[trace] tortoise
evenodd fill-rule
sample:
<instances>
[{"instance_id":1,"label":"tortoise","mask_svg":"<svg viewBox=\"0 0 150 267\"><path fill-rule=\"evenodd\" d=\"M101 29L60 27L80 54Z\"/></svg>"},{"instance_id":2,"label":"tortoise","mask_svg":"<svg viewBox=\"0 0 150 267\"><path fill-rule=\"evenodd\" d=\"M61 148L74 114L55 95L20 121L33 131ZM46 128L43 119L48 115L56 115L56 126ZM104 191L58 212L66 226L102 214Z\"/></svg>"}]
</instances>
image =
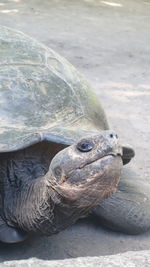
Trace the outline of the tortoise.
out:
<instances>
[{"instance_id":1,"label":"tortoise","mask_svg":"<svg viewBox=\"0 0 150 267\"><path fill-rule=\"evenodd\" d=\"M115 230L133 234L143 232L149 228L149 216L146 212L148 203L148 190L146 185L130 179L132 174L121 175L122 166L128 163L134 155L134 150L128 146L121 145L116 133L110 130L105 113L91 87L82 75L66 60L49 48L24 34L1 25L0 30L0 161L0 241L7 243L16 243L25 240L30 234L43 235L55 234L76 222L81 217L89 213L96 217L103 224ZM113 194L119 184L117 192ZM146 199L144 203L142 198Z\"/></svg>"}]
</instances>

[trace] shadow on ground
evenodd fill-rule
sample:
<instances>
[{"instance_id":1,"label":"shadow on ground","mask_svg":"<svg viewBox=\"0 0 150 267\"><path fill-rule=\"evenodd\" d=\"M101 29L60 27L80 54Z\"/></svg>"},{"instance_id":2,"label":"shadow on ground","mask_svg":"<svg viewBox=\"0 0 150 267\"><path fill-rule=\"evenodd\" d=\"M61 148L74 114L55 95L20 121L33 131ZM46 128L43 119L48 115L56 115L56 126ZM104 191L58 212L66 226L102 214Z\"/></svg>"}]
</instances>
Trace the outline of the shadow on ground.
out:
<instances>
[{"instance_id":1,"label":"shadow on ground","mask_svg":"<svg viewBox=\"0 0 150 267\"><path fill-rule=\"evenodd\" d=\"M149 249L149 245L150 233L143 234L138 236L134 236L117 233L113 232L101 227L97 221L93 218L87 218L79 221L75 225L64 231L56 235L49 237L41 238L31 238L23 243L18 244L14 245L10 245L0 244L0 261L6 261L28 259L34 257L40 259L48 260L72 258L91 256L110 255L128 251L133 250L140 250Z\"/></svg>"}]
</instances>

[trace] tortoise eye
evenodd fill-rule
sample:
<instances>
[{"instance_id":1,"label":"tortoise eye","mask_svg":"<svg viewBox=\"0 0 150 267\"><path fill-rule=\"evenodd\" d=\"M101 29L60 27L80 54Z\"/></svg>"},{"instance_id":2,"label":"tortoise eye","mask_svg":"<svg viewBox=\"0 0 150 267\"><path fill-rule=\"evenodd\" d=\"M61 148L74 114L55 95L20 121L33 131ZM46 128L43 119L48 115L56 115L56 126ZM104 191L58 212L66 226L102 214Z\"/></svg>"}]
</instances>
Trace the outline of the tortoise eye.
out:
<instances>
[{"instance_id":1,"label":"tortoise eye","mask_svg":"<svg viewBox=\"0 0 150 267\"><path fill-rule=\"evenodd\" d=\"M85 140L83 140L77 144L77 149L82 152L88 152L92 150L94 146L94 145L91 141Z\"/></svg>"}]
</instances>

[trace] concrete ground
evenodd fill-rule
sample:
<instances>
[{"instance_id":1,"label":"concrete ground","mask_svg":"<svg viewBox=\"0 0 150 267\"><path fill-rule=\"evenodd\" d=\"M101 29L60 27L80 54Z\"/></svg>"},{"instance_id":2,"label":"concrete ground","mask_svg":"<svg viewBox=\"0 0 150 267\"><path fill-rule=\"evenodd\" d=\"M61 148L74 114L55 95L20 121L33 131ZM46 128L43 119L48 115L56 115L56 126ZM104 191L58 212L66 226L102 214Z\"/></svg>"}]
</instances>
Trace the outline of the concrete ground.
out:
<instances>
[{"instance_id":1,"label":"concrete ground","mask_svg":"<svg viewBox=\"0 0 150 267\"><path fill-rule=\"evenodd\" d=\"M150 159L149 155L150 145L150 69L149 65L150 59L150 0L144 0L70 0L0 0L0 24L18 29L42 42L55 50L71 62L79 70L83 73L92 85L95 90L107 113L110 124L119 134L121 138L125 140L135 148L136 156L130 165L140 174L142 180L150 181ZM55 236L47 238L37 238L28 240L24 243L11 246L0 244L0 261L11 260L26 259L31 257L35 257L46 260L72 258L88 256L94 256L114 254L131 250L139 250L150 249L150 232L137 236L124 235L120 233L115 233L103 228L91 219L82 219L75 225Z\"/></svg>"}]
</instances>

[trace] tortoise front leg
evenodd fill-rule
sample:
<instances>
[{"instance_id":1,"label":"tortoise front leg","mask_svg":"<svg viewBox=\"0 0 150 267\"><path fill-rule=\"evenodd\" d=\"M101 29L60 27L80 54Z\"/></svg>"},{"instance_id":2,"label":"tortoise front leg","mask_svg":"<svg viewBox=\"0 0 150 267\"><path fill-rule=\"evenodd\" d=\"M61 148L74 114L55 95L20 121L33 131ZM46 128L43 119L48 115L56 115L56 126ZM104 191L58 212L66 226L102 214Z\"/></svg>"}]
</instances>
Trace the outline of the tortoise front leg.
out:
<instances>
[{"instance_id":1,"label":"tortoise front leg","mask_svg":"<svg viewBox=\"0 0 150 267\"><path fill-rule=\"evenodd\" d=\"M6 243L16 243L24 241L27 237L27 235L23 230L9 226L2 218L0 215L0 241Z\"/></svg>"},{"instance_id":2,"label":"tortoise front leg","mask_svg":"<svg viewBox=\"0 0 150 267\"><path fill-rule=\"evenodd\" d=\"M129 234L139 234L144 232L150 229L150 185L140 179L138 175L133 171L129 169L124 168L122 176L119 184L116 193L112 195L112 197L104 200L92 211L94 215L96 215L101 224L107 227L116 231L123 232Z\"/></svg>"}]
</instances>

